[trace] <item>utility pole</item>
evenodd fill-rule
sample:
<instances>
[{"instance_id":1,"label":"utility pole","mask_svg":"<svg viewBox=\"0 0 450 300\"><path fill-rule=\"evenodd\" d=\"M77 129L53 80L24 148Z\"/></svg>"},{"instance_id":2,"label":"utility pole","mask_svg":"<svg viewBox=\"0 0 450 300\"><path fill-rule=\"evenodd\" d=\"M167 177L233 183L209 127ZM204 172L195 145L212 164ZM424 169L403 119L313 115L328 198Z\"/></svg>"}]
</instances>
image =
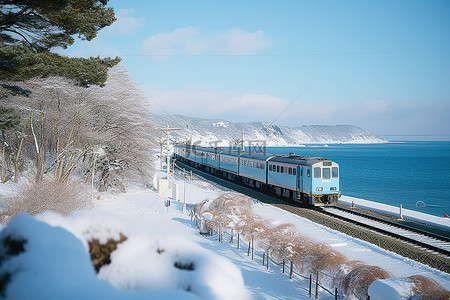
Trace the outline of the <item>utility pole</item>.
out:
<instances>
[{"instance_id":1,"label":"utility pole","mask_svg":"<svg viewBox=\"0 0 450 300\"><path fill-rule=\"evenodd\" d=\"M162 131L165 135L164 139L160 142L161 148L160 158L161 170L162 168L162 153L164 142L166 146L166 166L167 179L169 179L170 171L170 132L178 130L183 130L180 128L170 128L167 124L166 128L159 128L154 130L158 131Z\"/></svg>"}]
</instances>

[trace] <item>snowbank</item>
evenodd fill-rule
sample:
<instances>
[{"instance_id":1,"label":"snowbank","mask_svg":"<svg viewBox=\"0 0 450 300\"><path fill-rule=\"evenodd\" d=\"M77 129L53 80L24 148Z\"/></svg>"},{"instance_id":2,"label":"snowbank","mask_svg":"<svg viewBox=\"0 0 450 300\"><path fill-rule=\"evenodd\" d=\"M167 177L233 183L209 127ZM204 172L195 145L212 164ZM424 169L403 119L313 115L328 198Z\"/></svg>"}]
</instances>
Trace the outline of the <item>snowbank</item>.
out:
<instances>
[{"instance_id":1,"label":"snowbank","mask_svg":"<svg viewBox=\"0 0 450 300\"><path fill-rule=\"evenodd\" d=\"M405 278L397 278L373 281L368 290L368 294L372 300L383 300L387 299L394 300L423 299L450 299L450 291L444 290L440 287L439 283L431 279L421 275L416 275Z\"/></svg>"},{"instance_id":2,"label":"snowbank","mask_svg":"<svg viewBox=\"0 0 450 300\"><path fill-rule=\"evenodd\" d=\"M411 286L411 281L403 278L395 278L393 279L377 280L373 282L370 286L368 291L369 295L372 300L384 300L388 299L393 300L408 300L412 297Z\"/></svg>"},{"instance_id":3,"label":"snowbank","mask_svg":"<svg viewBox=\"0 0 450 300\"><path fill-rule=\"evenodd\" d=\"M111 254L111 263L101 268L97 278L88 251L88 242L94 238L103 243L112 238L118 238L121 232L127 232L123 225L99 212L91 211L81 211L65 218L55 213L47 212L35 218L25 214L19 214L0 232L2 262L0 272L1 277L7 281L6 288L1 292L8 299L193 299L248 299L249 294L245 287L241 272L229 261L208 251L191 241L177 237L153 237L133 234Z\"/></svg>"}]
</instances>

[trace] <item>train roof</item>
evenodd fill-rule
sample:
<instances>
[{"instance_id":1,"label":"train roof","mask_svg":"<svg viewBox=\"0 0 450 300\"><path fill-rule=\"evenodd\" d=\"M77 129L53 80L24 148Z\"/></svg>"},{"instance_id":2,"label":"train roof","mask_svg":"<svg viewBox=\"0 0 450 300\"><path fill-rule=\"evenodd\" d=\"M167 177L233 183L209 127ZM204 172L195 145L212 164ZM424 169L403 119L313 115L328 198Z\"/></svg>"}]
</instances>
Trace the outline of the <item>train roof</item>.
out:
<instances>
[{"instance_id":1,"label":"train roof","mask_svg":"<svg viewBox=\"0 0 450 300\"><path fill-rule=\"evenodd\" d=\"M218 154L222 152L222 149L214 148L203 148L203 146L200 150L199 148L201 147L197 147L197 151L198 150L205 152L213 153Z\"/></svg>"},{"instance_id":2,"label":"train roof","mask_svg":"<svg viewBox=\"0 0 450 300\"><path fill-rule=\"evenodd\" d=\"M307 156L293 155L281 155L273 157L269 160L272 162L278 162L291 164L304 165L312 165L318 162L323 161L331 161L328 159L324 158Z\"/></svg>"},{"instance_id":3,"label":"train roof","mask_svg":"<svg viewBox=\"0 0 450 300\"><path fill-rule=\"evenodd\" d=\"M245 152L240 155L240 157L245 158L252 159L267 160L274 156L273 155L260 153L253 153Z\"/></svg>"},{"instance_id":4,"label":"train roof","mask_svg":"<svg viewBox=\"0 0 450 300\"><path fill-rule=\"evenodd\" d=\"M319 162L324 161L330 161L330 159L318 157L305 156L295 155L296 154L282 155L243 152L244 151L229 149L222 148L204 147L192 145L181 144L177 144L176 146L193 149L199 150L200 151L218 154L245 158L254 159L268 160L272 162L278 162L290 164L303 165L312 165Z\"/></svg>"}]
</instances>

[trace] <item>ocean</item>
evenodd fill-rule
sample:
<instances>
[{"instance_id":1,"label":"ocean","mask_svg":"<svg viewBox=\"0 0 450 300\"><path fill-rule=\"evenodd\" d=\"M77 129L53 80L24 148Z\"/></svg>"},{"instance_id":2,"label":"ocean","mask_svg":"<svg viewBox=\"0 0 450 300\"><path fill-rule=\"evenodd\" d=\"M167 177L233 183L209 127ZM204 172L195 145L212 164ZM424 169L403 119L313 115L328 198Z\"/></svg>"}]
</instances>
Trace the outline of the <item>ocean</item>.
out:
<instances>
[{"instance_id":1,"label":"ocean","mask_svg":"<svg viewBox=\"0 0 450 300\"><path fill-rule=\"evenodd\" d=\"M398 206L402 204L403 208L443 217L445 213L450 216L450 142L391 142L384 144L330 144L326 146L320 145L307 145L303 147L268 147L266 153L285 154L294 153L298 155L315 156L328 158L340 164L340 179L342 186L342 194L367 200Z\"/></svg>"}]
</instances>

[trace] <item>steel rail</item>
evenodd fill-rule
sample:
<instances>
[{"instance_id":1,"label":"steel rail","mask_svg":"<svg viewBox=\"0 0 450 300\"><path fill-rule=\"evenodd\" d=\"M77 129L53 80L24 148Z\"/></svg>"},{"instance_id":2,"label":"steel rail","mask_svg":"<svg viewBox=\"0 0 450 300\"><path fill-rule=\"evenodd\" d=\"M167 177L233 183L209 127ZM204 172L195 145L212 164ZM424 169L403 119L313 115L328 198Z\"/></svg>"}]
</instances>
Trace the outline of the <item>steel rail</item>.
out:
<instances>
[{"instance_id":1,"label":"steel rail","mask_svg":"<svg viewBox=\"0 0 450 300\"><path fill-rule=\"evenodd\" d=\"M390 231L379 227L354 220L345 216L340 215L319 207L313 209L328 216L339 219L346 222L374 231L378 233L398 239L409 243L450 257L450 251L434 245ZM345 211L348 213L366 218L376 222L389 225L394 227L413 232L417 234L438 240L442 241L442 243L450 243L450 239L444 236L439 235L429 232L421 230L408 226L386 220L365 214L347 209L335 206L331 208Z\"/></svg>"}]
</instances>

